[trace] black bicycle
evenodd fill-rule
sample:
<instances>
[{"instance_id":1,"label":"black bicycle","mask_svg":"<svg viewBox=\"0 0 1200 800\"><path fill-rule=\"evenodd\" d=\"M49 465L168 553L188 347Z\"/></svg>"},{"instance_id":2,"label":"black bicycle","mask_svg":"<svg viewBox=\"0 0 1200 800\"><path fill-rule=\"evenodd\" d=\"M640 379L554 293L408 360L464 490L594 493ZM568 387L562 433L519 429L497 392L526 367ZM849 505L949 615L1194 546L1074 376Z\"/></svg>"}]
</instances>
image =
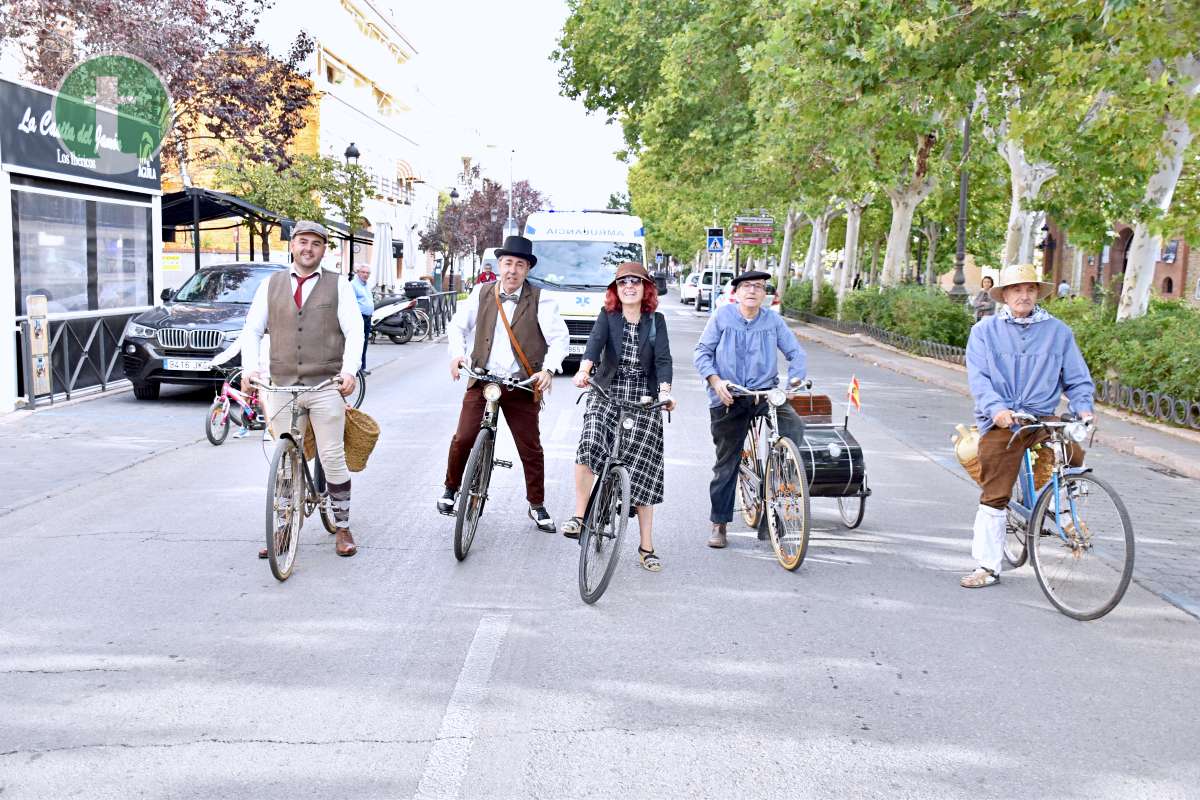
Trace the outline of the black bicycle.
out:
<instances>
[{"instance_id":1,"label":"black bicycle","mask_svg":"<svg viewBox=\"0 0 1200 800\"><path fill-rule=\"evenodd\" d=\"M531 390L533 377L521 381L463 367L461 374L484 383L483 392L486 403L480 427L466 464L455 510L456 519L453 546L456 559L464 561L472 544L487 498L492 470L496 466L511 468L513 462L494 458L495 437L498 425L499 403L503 388Z\"/></svg>"},{"instance_id":2,"label":"black bicycle","mask_svg":"<svg viewBox=\"0 0 1200 800\"><path fill-rule=\"evenodd\" d=\"M578 570L578 583L581 599L588 604L594 604L605 592L618 562L621 544L629 518L633 513L630 472L621 459L622 442L625 435L634 428L637 415L658 410L669 404L669 400L652 401L647 395L638 403L617 400L597 384L592 383L590 388L619 409L614 431L613 446L595 477L582 523L579 538L580 552Z\"/></svg>"}]
</instances>

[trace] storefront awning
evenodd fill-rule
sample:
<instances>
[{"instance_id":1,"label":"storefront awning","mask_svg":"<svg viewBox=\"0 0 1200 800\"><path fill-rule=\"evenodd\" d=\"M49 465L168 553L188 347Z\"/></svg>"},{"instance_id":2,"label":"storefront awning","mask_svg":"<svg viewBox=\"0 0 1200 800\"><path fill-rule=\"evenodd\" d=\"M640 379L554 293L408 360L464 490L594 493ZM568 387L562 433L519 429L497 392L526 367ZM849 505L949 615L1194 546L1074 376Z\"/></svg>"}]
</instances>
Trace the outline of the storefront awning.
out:
<instances>
[{"instance_id":1,"label":"storefront awning","mask_svg":"<svg viewBox=\"0 0 1200 800\"><path fill-rule=\"evenodd\" d=\"M425 179L421 176L420 172L416 169L408 162L404 160L397 160L397 178L402 181L409 181L415 183L424 183Z\"/></svg>"}]
</instances>

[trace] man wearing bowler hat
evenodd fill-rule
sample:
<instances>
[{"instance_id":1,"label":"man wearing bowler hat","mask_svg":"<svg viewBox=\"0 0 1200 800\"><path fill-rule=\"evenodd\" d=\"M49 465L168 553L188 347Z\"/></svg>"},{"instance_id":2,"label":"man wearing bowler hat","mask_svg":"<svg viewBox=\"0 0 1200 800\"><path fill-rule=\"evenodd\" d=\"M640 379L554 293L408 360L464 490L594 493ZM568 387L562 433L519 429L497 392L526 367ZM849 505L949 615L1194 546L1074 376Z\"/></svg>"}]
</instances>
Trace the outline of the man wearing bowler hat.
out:
<instances>
[{"instance_id":1,"label":"man wearing bowler hat","mask_svg":"<svg viewBox=\"0 0 1200 800\"><path fill-rule=\"evenodd\" d=\"M525 279L537 262L529 238L509 235L497 252L497 281L476 285L468 299L459 305L447 329L451 376L457 381L464 365L496 375L524 379L535 376L534 388L545 393L568 352L569 332L554 300ZM544 457L538 428L540 405L528 391L504 388L498 403L516 444L524 472L529 516L540 531L555 532L555 523L544 507ZM466 390L457 428L450 443L444 493L437 501L437 510L452 516L466 462L480 427L486 403L481 385L471 379Z\"/></svg>"},{"instance_id":2,"label":"man wearing bowler hat","mask_svg":"<svg viewBox=\"0 0 1200 800\"><path fill-rule=\"evenodd\" d=\"M270 375L275 385L316 385L336 376L335 384L322 390L300 394L296 402L307 414L326 479L336 524L335 552L340 556L353 556L357 549L349 528L351 482L344 451L345 396L354 391L364 338L364 326L352 286L337 274L320 268L329 236L325 228L317 222L301 220L296 223L288 246L293 260L290 269L277 271L260 284L252 301L242 337L243 389L247 390L262 377L254 365L259 364L259 343L266 329L271 332ZM290 393L269 391L263 394L268 418L276 434L290 423ZM265 548L259 551L260 559L268 556Z\"/></svg>"},{"instance_id":3,"label":"man wearing bowler hat","mask_svg":"<svg viewBox=\"0 0 1200 800\"><path fill-rule=\"evenodd\" d=\"M694 363L702 378L707 382L710 405L710 432L717 452L710 489L712 531L707 545L714 548L724 548L727 543L726 525L732 520L738 471L744 441L753 419L768 413L768 404L745 396L733 397L729 386L731 382L755 391L773 388L778 382L777 351L782 352L789 362L788 373L790 384L797 384L806 377L806 355L792 331L778 314L763 306L769 273L761 271L748 271L734 278L731 283L736 303L723 305L711 316L694 352ZM804 429L802 420L789 404L777 408L780 433L799 445L803 441Z\"/></svg>"},{"instance_id":4,"label":"man wearing bowler hat","mask_svg":"<svg viewBox=\"0 0 1200 800\"><path fill-rule=\"evenodd\" d=\"M1035 265L1006 266L989 294L995 302L1004 304L997 313L979 320L970 331L966 355L969 388L975 402L975 414L980 435L978 455L982 491L973 529L972 555L979 567L959 581L964 588L982 588L998 583L1003 557L1007 508L1025 450L1045 440L1049 434L1042 428L1021 432L1009 446L1017 424L1013 414L1020 411L1043 419L1054 416L1063 393L1067 395L1069 411L1088 421L1093 418L1094 384L1071 329L1037 304L1053 292L1053 284L1043 281ZM1071 466L1083 465L1083 449L1073 443L1070 455Z\"/></svg>"}]
</instances>

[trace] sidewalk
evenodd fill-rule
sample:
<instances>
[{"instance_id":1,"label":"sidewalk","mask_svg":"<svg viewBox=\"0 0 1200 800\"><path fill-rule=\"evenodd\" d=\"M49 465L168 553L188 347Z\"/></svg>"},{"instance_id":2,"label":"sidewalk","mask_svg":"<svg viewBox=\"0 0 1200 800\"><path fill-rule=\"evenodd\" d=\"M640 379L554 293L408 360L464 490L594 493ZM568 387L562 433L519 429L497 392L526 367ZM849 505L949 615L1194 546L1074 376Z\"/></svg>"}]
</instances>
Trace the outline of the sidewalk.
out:
<instances>
[{"instance_id":1,"label":"sidewalk","mask_svg":"<svg viewBox=\"0 0 1200 800\"><path fill-rule=\"evenodd\" d=\"M1154 463L1182 476L1200 480L1200 434L1190 431L1169 429L1097 403L1096 410L1099 420L1095 444ZM788 319L789 324L802 340L817 343L843 354L965 396L969 396L964 367L911 354L884 344L862 334L846 335L810 324Z\"/></svg>"}]
</instances>

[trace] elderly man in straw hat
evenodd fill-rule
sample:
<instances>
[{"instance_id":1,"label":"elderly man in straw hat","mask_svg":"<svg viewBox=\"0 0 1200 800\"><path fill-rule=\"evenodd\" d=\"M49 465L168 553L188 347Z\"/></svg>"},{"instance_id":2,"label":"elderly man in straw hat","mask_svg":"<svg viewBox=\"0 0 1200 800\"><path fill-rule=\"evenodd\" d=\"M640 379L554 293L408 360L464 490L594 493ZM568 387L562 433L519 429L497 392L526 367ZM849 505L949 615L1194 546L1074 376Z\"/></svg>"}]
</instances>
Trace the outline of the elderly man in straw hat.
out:
<instances>
[{"instance_id":1,"label":"elderly man in straw hat","mask_svg":"<svg viewBox=\"0 0 1200 800\"><path fill-rule=\"evenodd\" d=\"M1052 293L1054 285L1043 280L1034 265L1006 266L990 294L997 303L1004 303L999 312L974 324L969 338L966 356L969 386L975 402L975 413L981 437L978 450L982 491L975 520L972 553L979 567L959 581L964 588L982 588L999 582L1006 528L1006 510L1025 449L1047 438L1045 430L1025 431L1009 446L1016 411L1044 418L1054 414L1064 392L1069 400L1069 410L1084 419L1092 419L1094 384L1070 328L1037 304ZM1082 465L1082 449L1075 448L1071 460L1073 465Z\"/></svg>"}]
</instances>

